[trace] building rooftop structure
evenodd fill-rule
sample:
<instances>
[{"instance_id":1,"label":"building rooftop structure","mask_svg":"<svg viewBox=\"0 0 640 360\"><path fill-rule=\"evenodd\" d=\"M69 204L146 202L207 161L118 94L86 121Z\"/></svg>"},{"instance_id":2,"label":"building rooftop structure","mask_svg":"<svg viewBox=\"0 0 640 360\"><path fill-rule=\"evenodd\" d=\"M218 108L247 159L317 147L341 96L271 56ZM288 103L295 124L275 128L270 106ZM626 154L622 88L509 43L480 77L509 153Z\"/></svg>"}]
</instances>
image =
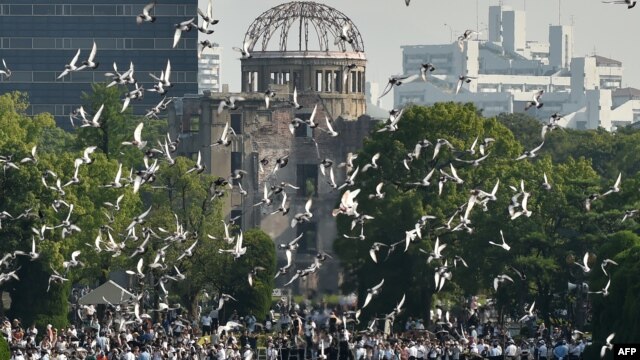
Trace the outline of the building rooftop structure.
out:
<instances>
[{"instance_id":1,"label":"building rooftop structure","mask_svg":"<svg viewBox=\"0 0 640 360\"><path fill-rule=\"evenodd\" d=\"M297 51L323 51L330 52L332 47L342 52L364 52L364 46L362 37L356 26L346 15L335 9L322 4L308 1L293 1L272 8L266 11L253 21L245 34L244 42L249 42L255 45L260 44L260 52L266 52L273 48L272 38L277 34L279 35L277 51L283 52L294 51L297 43ZM342 30L347 27L350 41L333 41L342 35ZM310 29L316 34L309 34ZM290 39L291 34L295 35ZM317 39L317 43L312 41Z\"/></svg>"},{"instance_id":2,"label":"building rooftop structure","mask_svg":"<svg viewBox=\"0 0 640 360\"><path fill-rule=\"evenodd\" d=\"M331 187L319 169L320 159L331 159L336 165L361 147L362 141L376 122L366 115L365 79L366 59L363 40L357 28L346 15L328 6L308 1L293 1L267 10L250 25L244 37L251 55L241 58L242 92L230 93L224 84L220 93L205 91L203 96L186 97L175 102L175 107L169 111L170 132L181 137L181 148L185 155L193 156L202 150L202 158L211 174L226 177L235 169L243 169L249 173L242 179L242 187L248 194L242 195L237 187L224 200L224 210L229 218L240 216L239 224L244 231L258 226L265 231L279 244L284 244L301 235L300 246L294 258L294 269L302 269L312 264L318 251L332 253L332 245L337 236L336 222L331 214L340 194ZM300 292L328 291L337 290L339 279L339 265L335 259L324 264L319 276L310 276L295 284ZM262 200L264 183L270 189L274 189L284 182L294 185L297 189L285 187L290 212L285 217L280 213L272 214L283 201L282 195L274 195L272 207L254 206ZM219 136L228 122L236 134L228 147L209 147ZM291 227L292 214L304 211L304 204L312 198L312 220ZM244 98L237 109L218 113L218 104L231 96ZM290 130L294 117L307 121L314 112L318 127L312 128L304 124ZM335 180L339 185L346 177L344 170L334 165ZM288 157L288 165L274 172L276 159ZM330 122L340 136L332 137L326 130L326 122ZM267 90L275 93L267 105L265 98ZM285 264L284 254L279 251L279 267ZM300 108L292 107L294 91ZM288 275L278 279L280 285L288 281ZM344 28L347 34L346 39L336 41L343 33Z\"/></svg>"},{"instance_id":3,"label":"building rooftop structure","mask_svg":"<svg viewBox=\"0 0 640 360\"><path fill-rule=\"evenodd\" d=\"M596 60L596 66L603 66L618 67L622 67L622 62L612 59L597 55L593 55Z\"/></svg>"},{"instance_id":4,"label":"building rooftop structure","mask_svg":"<svg viewBox=\"0 0 640 360\"><path fill-rule=\"evenodd\" d=\"M555 112L565 115L562 125L582 129L604 128L610 130L639 120L640 109L632 96L625 96L617 91L622 87L623 71L622 62L597 55L573 57L573 30L572 26L554 25L549 26L549 43L526 41L526 20L525 13L506 6L490 6L489 11L488 39L473 39L460 43L455 42L451 44L402 46L403 60L403 73L408 74L418 73L422 63L432 63L437 69L430 74L427 84L419 80L394 89L394 102L396 107L411 103L426 105L444 101L474 102L488 116L495 116L501 113L524 112L525 107L536 92L543 90L542 108L527 110L530 115L546 120ZM465 84L459 94L454 94L460 74L474 78L469 84Z\"/></svg>"}]
</instances>

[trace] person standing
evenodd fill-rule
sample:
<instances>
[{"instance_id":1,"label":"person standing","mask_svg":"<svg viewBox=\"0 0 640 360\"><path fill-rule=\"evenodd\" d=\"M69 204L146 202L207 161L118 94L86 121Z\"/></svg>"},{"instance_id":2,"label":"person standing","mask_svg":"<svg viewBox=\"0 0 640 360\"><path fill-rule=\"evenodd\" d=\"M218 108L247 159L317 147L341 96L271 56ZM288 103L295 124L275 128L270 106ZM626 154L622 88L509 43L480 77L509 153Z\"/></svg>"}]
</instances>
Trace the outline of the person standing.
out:
<instances>
[{"instance_id":1,"label":"person standing","mask_svg":"<svg viewBox=\"0 0 640 360\"><path fill-rule=\"evenodd\" d=\"M127 346L126 350L125 351L121 357L122 360L136 360L135 356L132 351L131 347Z\"/></svg>"},{"instance_id":2,"label":"person standing","mask_svg":"<svg viewBox=\"0 0 640 360\"><path fill-rule=\"evenodd\" d=\"M478 338L478 334L474 325L471 325L469 328L470 332L470 336L475 340L479 339Z\"/></svg>"},{"instance_id":3,"label":"person standing","mask_svg":"<svg viewBox=\"0 0 640 360\"><path fill-rule=\"evenodd\" d=\"M210 315L211 314L204 314L201 319L202 332L202 336L212 335L211 334L211 329L212 319Z\"/></svg>"},{"instance_id":4,"label":"person standing","mask_svg":"<svg viewBox=\"0 0 640 360\"><path fill-rule=\"evenodd\" d=\"M451 359L454 360L460 360L461 353L462 351L460 347L460 345L458 341L454 341L454 342L451 348Z\"/></svg>"},{"instance_id":5,"label":"person standing","mask_svg":"<svg viewBox=\"0 0 640 360\"><path fill-rule=\"evenodd\" d=\"M505 356L507 360L515 360L518 353L517 348L513 340L509 338L508 342L508 346L505 349Z\"/></svg>"},{"instance_id":6,"label":"person standing","mask_svg":"<svg viewBox=\"0 0 640 360\"><path fill-rule=\"evenodd\" d=\"M253 352L250 345L248 344L244 346L244 350L242 356L242 360L252 360L253 356Z\"/></svg>"},{"instance_id":7,"label":"person standing","mask_svg":"<svg viewBox=\"0 0 640 360\"><path fill-rule=\"evenodd\" d=\"M146 346L145 346L142 351L139 355L137 360L151 360L151 358L150 349Z\"/></svg>"},{"instance_id":8,"label":"person standing","mask_svg":"<svg viewBox=\"0 0 640 360\"><path fill-rule=\"evenodd\" d=\"M503 355L499 348L497 342L494 342L492 345L491 349L489 351L489 357L495 357Z\"/></svg>"},{"instance_id":9,"label":"person standing","mask_svg":"<svg viewBox=\"0 0 640 360\"><path fill-rule=\"evenodd\" d=\"M339 320L334 311L331 311L330 316L328 320L329 326L329 333L334 334L336 331L337 333L337 328L338 322Z\"/></svg>"},{"instance_id":10,"label":"person standing","mask_svg":"<svg viewBox=\"0 0 640 360\"><path fill-rule=\"evenodd\" d=\"M580 344L573 340L570 342L569 349L568 360L580 360L581 350Z\"/></svg>"},{"instance_id":11,"label":"person standing","mask_svg":"<svg viewBox=\"0 0 640 360\"><path fill-rule=\"evenodd\" d=\"M257 320L252 311L250 311L248 316L245 319L249 333L251 334L255 331L255 327Z\"/></svg>"},{"instance_id":12,"label":"person standing","mask_svg":"<svg viewBox=\"0 0 640 360\"><path fill-rule=\"evenodd\" d=\"M219 311L215 308L213 308L209 314L209 315L211 318L211 328L215 330L217 330L219 325L219 319L218 321L219 315Z\"/></svg>"},{"instance_id":13,"label":"person standing","mask_svg":"<svg viewBox=\"0 0 640 360\"><path fill-rule=\"evenodd\" d=\"M566 340L560 340L556 346L553 351L554 359L557 360L567 360L568 352L568 347L566 343Z\"/></svg>"},{"instance_id":14,"label":"person standing","mask_svg":"<svg viewBox=\"0 0 640 360\"><path fill-rule=\"evenodd\" d=\"M281 360L289 360L290 348L289 339L285 336L282 340L280 344L280 350L279 352L281 356Z\"/></svg>"},{"instance_id":15,"label":"person standing","mask_svg":"<svg viewBox=\"0 0 640 360\"><path fill-rule=\"evenodd\" d=\"M248 330L245 330L240 337L240 346L244 349L245 346L249 344L250 339Z\"/></svg>"},{"instance_id":16,"label":"person standing","mask_svg":"<svg viewBox=\"0 0 640 360\"><path fill-rule=\"evenodd\" d=\"M535 348L534 349L534 360L546 360L548 351L545 343L543 339L539 340Z\"/></svg>"},{"instance_id":17,"label":"person standing","mask_svg":"<svg viewBox=\"0 0 640 360\"><path fill-rule=\"evenodd\" d=\"M479 339L476 345L475 343L475 348L478 354L482 356L488 356L489 350L488 345L484 344L484 340L483 339ZM472 340L473 342L473 337Z\"/></svg>"},{"instance_id":18,"label":"person standing","mask_svg":"<svg viewBox=\"0 0 640 360\"><path fill-rule=\"evenodd\" d=\"M226 352L223 344L219 343L218 343L216 347L217 351L216 350L217 356L217 360L226 360Z\"/></svg>"},{"instance_id":19,"label":"person standing","mask_svg":"<svg viewBox=\"0 0 640 360\"><path fill-rule=\"evenodd\" d=\"M422 340L418 340L418 342L416 348L417 349L416 354L416 359L419 360L424 360L427 350L425 346L424 345Z\"/></svg>"},{"instance_id":20,"label":"person standing","mask_svg":"<svg viewBox=\"0 0 640 360\"><path fill-rule=\"evenodd\" d=\"M306 344L306 353L305 357L310 358L314 357L313 354L314 342L313 340L315 336L316 327L315 323L310 315L308 315L304 327L304 333Z\"/></svg>"},{"instance_id":21,"label":"person standing","mask_svg":"<svg viewBox=\"0 0 640 360\"><path fill-rule=\"evenodd\" d=\"M266 358L266 360L277 360L278 358L278 351L275 347L273 341L270 340L267 345Z\"/></svg>"},{"instance_id":22,"label":"person standing","mask_svg":"<svg viewBox=\"0 0 640 360\"><path fill-rule=\"evenodd\" d=\"M356 351L355 356L356 360L365 360L366 356L366 349L364 348L364 344L359 342L356 346Z\"/></svg>"}]
</instances>

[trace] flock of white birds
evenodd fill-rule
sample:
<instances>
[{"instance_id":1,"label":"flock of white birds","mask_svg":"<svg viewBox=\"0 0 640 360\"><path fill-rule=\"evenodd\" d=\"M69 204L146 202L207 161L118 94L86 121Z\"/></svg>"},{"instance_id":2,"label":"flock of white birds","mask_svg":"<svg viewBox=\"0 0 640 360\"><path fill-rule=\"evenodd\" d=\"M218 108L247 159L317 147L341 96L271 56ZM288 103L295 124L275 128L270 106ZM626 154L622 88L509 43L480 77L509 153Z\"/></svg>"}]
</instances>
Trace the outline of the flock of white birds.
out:
<instances>
[{"instance_id":1,"label":"flock of white birds","mask_svg":"<svg viewBox=\"0 0 640 360\"><path fill-rule=\"evenodd\" d=\"M136 268L125 272L143 282L147 268L160 271L159 284L164 296L156 312L170 309L166 284L170 281L180 281L187 278L175 264L170 268L165 262L166 250L174 244L193 241L176 260L177 264L197 251L198 235L186 230L176 215L175 229L151 228L143 225L154 206L132 219L121 239L116 240L109 225L100 228L94 244L88 244L95 252L112 252L114 257L122 255L128 242L141 242L128 257L139 257ZM6 254L0 261L5 266L18 256L29 257L32 262L39 259L36 237L43 241L47 232L59 230L63 239L81 230L72 220L74 205L65 201L65 189L80 183L79 170L82 166L90 166L96 145L84 149L83 156L74 160L75 171L72 178L65 181L49 170L42 171L42 185L59 196L52 204L56 212L66 211L67 217L58 224L32 228L34 235L29 252L19 250ZM170 167L176 163L172 155L177 151L180 139L172 139L169 135L157 141L158 147L147 149L148 142L141 139L144 123L140 122L133 133L133 138L121 145L132 146L144 152L144 169L130 169L128 177L123 177L121 163L112 183L104 184L104 188L121 189L132 188L135 194L143 186L154 181L163 164ZM476 188L472 191L467 202L453 214L441 229L473 232L470 216L475 207L486 208L488 203L497 200L498 180L490 193ZM132 100L143 99L145 88L135 79L135 65L131 63L126 71L120 72L114 61L113 71L104 74L110 81L108 86L121 85L134 87L123 94L123 113ZM343 236L364 241L364 223L374 218L357 212L360 189L348 189L342 194L339 208L333 211L333 216L343 215L353 218L351 229L360 224L360 236ZM340 186L335 182L333 160L320 158L316 142L321 173L334 190L355 187L360 167L354 167L355 155L350 153L345 161L337 166L346 169L346 179ZM198 8L199 21L194 17L174 25L174 47L179 43L182 33L196 29L205 34L213 34L213 28L219 21L214 19L211 0L205 12ZM383 246L388 248L387 257L401 245L407 251L412 241L422 237L422 230L433 216L425 215L406 234L405 239L393 244L373 243L369 252L372 261L378 263L378 253ZM265 180L261 201L253 206L270 207L280 193L279 209L267 213L288 215L286 187L299 189L285 181L269 187ZM426 251L429 261L445 260L434 272L435 289L439 292L452 277L452 271L442 252L447 247L437 238L431 252ZM419 182L410 183L416 187L431 187L434 174L438 181L438 193L441 194L446 183L463 184L463 180L451 162L448 170L434 168ZM533 212L526 206L531 195L522 180L519 188L509 186L513 192L508 210L510 219L514 220L521 216L530 217ZM114 306L118 309L120 327L151 317L140 308L141 294L132 299ZM442 150L456 151L447 139L437 139L435 144L426 139L417 143L403 163L407 170L426 148L433 147L432 159L436 159ZM81 250L76 250L62 265L64 272L56 270L58 264L51 264L50 286L68 281L67 273L74 268L84 266ZM80 48L58 77L62 78L73 72L99 68L95 41L87 59L79 64ZM72 126L96 128L101 126L102 105L91 117L82 106L69 114ZM426 63L421 66L419 75L391 76L380 98L396 87L420 78L426 82L436 66ZM462 152L475 156L477 147L480 156L474 159L455 158L458 162L479 166L490 154L489 149L494 139L486 138L480 141L477 137L471 147ZM233 247L229 249L219 249L220 253L227 253L238 259L246 253L242 231L236 236L230 236L229 227L238 219L231 219L230 224L224 223L224 241ZM38 165L37 146L33 146L30 154L18 161L13 155L0 156L3 171ZM247 171L234 168L230 178L217 181L212 199L224 195L223 188L237 186L241 194L247 195L240 182ZM541 129L541 144L517 157L517 161L535 158L544 145L545 134L559 127L560 114L554 114ZM149 74L155 83L148 91L165 96L171 87L171 64L169 60L160 76ZM285 251L287 263L276 272L276 278L289 272L302 235L279 247ZM321 252L310 267L297 270L286 285L317 271L329 255ZM398 128L405 109L393 109L383 127L377 132L389 132L391 137ZM151 1L134 20L140 25L149 26L157 20L153 12L158 3ZM615 182L606 192L591 194L584 202L585 210L590 210L592 202L620 191L621 178L620 174ZM312 220L312 199L306 202L303 212L292 215L291 227ZM303 125L317 129L316 105L309 119L295 118L289 125L291 133ZM159 239L165 244L158 250L152 263L145 265L142 257L150 242ZM384 284L383 280L369 289L362 307L354 313L357 322L361 311L380 293ZM221 101L217 112L239 109L244 98L235 96ZM348 24L341 29L335 29L336 43L353 43L353 32ZM219 139L209 146L230 146L234 133L228 122ZM156 106L148 110L146 118L157 118L172 100L163 97ZM33 215L32 208L15 217L4 210L0 214L0 228L3 221L15 221ZM607 258L600 265L609 280L604 288L593 293L608 296L611 281L605 266L618 264ZM105 214L111 221L114 213L120 210L121 194L114 203L104 202ZM543 91L536 91L524 109L542 107ZM196 164L183 175L202 174L206 168L199 152ZM238 51L245 58L250 58L255 39L248 39ZM496 291L501 284L515 281L507 274L498 274L492 284ZM379 152L361 169L362 173L378 169ZM288 163L288 155L274 160L272 177ZM457 39L461 50L476 32L468 29ZM475 78L460 74L455 90L455 94ZM586 273L591 271L588 251L577 265ZM252 287L258 272L268 270L256 265L246 277ZM385 318L393 320L402 310L405 296ZM12 279L19 280L15 270L0 274L0 284ZM264 98L267 109L277 94L272 89L265 89ZM297 89L293 90L291 101L285 101L285 105L299 110ZM615 0L602 2L625 5L630 9L637 5L635 0ZM384 199L383 183L379 183L370 199ZM488 244L510 251L510 247L500 230L501 241ZM332 137L339 136L325 117L326 128L320 128ZM218 310L222 308L227 300L236 300L229 294L220 294ZM3 58L0 76L11 77L11 71ZM525 321L534 316L534 301L520 321ZM208 40L202 40L198 55L214 45ZM540 186L548 192L553 188L545 174ZM602 348L601 355L612 348L612 333ZM452 265L467 265L464 259L455 254ZM264 158L260 161L260 171L264 172L271 160ZM626 212L623 220L636 215L637 209ZM524 274L513 268L519 278L527 278ZM345 65L345 74L356 65ZM375 326L375 318L368 328Z\"/></svg>"}]
</instances>

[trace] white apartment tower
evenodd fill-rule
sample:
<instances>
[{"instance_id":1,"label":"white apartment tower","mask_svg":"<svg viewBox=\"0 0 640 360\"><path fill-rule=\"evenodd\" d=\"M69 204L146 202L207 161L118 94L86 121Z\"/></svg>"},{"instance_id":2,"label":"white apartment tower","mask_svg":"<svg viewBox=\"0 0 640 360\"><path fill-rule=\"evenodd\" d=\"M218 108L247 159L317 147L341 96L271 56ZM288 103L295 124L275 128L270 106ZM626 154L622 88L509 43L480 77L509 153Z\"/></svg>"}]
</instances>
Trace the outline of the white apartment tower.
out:
<instances>
[{"instance_id":1,"label":"white apartment tower","mask_svg":"<svg viewBox=\"0 0 640 360\"><path fill-rule=\"evenodd\" d=\"M217 92L221 92L221 84L220 80L221 70L221 59L222 47L219 47L217 43L214 43L214 48L205 48L198 60L198 93L202 95L204 91Z\"/></svg>"}]
</instances>

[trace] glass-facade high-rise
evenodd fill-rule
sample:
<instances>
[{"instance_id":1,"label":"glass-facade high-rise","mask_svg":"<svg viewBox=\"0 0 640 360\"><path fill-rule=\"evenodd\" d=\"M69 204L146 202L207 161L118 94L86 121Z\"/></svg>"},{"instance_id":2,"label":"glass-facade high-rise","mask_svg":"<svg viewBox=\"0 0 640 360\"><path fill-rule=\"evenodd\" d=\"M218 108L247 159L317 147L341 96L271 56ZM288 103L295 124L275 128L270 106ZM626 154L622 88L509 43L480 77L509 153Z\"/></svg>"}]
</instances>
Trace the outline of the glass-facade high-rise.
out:
<instances>
[{"instance_id":1,"label":"glass-facade high-rise","mask_svg":"<svg viewBox=\"0 0 640 360\"><path fill-rule=\"evenodd\" d=\"M153 88L154 81L148 73L159 76L170 59L172 68L170 81L174 84L166 96L182 96L186 93L198 93L197 29L182 33L182 37L176 48L172 48L175 29L174 24L193 18L197 19L197 0L164 0L158 3L150 13L157 17L155 23L136 24L136 17L150 0L112 0L101 2L90 0L63 0L54 2L50 0L0 0L0 58L4 58L13 75L8 78L0 76L0 93L17 90L28 93L31 105L29 113L51 112L61 126L69 127L68 114L81 104L82 91L90 91L92 82L106 82L105 72L112 72L114 61L121 72L128 70L130 62L134 62L135 78L146 89ZM87 69L56 79L78 50L82 49L77 65L88 58L94 40L98 46L96 61L100 63L96 70ZM146 92L143 100L130 102L135 114L140 114L160 101L161 97L157 93Z\"/></svg>"}]
</instances>

